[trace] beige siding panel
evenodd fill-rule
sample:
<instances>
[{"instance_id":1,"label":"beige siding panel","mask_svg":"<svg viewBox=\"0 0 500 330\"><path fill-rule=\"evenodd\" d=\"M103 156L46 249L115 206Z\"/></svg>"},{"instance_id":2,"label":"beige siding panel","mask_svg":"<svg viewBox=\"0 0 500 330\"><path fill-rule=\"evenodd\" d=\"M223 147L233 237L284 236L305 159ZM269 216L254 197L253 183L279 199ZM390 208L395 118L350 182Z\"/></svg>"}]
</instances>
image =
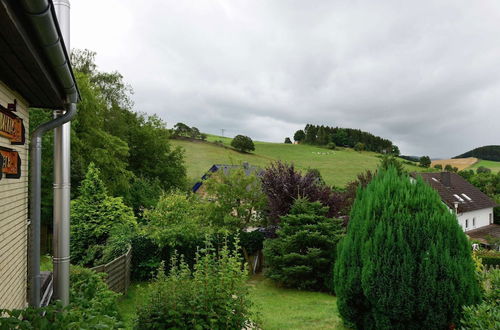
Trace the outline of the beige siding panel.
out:
<instances>
[{"instance_id":1,"label":"beige siding panel","mask_svg":"<svg viewBox=\"0 0 500 330\"><path fill-rule=\"evenodd\" d=\"M11 145L9 140L0 136L0 146L16 150L21 158L21 177L17 179L8 179L3 176L0 180L0 308L14 309L26 307L27 281L27 248L28 202L28 135L26 135L26 145ZM22 118L27 132L29 132L28 110L26 102L0 82L0 104L5 107L17 99L17 110L16 115Z\"/></svg>"}]
</instances>

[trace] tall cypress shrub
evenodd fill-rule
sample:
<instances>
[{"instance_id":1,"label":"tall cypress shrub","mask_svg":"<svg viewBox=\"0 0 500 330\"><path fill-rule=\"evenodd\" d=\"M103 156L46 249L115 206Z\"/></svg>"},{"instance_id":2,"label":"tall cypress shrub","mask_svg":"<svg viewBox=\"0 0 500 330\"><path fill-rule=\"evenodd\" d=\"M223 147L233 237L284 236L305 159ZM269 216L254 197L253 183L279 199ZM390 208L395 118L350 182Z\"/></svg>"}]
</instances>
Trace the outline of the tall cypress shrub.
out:
<instances>
[{"instance_id":1,"label":"tall cypress shrub","mask_svg":"<svg viewBox=\"0 0 500 330\"><path fill-rule=\"evenodd\" d=\"M477 303L480 298L480 288L475 278L470 246L454 215L444 205L435 191L420 179L411 183L407 176L398 174L394 167L381 171L366 188L358 191L353 207L346 237L339 243L338 254L334 269L334 280L339 312L345 321L359 329L444 329L459 322L462 306Z\"/></svg>"}]
</instances>

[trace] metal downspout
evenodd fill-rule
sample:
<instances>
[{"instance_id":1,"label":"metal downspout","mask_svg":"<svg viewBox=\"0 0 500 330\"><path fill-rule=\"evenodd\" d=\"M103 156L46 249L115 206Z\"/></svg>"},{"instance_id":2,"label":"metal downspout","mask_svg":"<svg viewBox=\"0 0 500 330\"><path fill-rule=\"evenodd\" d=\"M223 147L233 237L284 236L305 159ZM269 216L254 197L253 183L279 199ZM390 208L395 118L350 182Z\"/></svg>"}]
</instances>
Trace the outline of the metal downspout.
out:
<instances>
[{"instance_id":1,"label":"metal downspout","mask_svg":"<svg viewBox=\"0 0 500 330\"><path fill-rule=\"evenodd\" d=\"M30 180L32 189L31 192L31 201L30 210L31 226L32 248L30 259L30 263L32 274L30 284L30 305L36 307L40 306L40 242L41 214L41 174L42 152L42 137L46 132L62 125L72 120L77 111L75 103L69 104L67 112L62 116L41 125L32 133L30 149L31 159L31 176Z\"/></svg>"}]
</instances>

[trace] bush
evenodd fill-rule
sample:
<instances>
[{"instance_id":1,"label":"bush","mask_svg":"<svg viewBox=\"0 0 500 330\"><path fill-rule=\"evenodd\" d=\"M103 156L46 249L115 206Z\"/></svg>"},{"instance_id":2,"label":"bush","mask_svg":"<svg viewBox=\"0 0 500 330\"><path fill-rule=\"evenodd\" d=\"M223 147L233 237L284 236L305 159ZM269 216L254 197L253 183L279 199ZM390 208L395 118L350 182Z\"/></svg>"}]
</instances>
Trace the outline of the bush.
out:
<instances>
[{"instance_id":1,"label":"bush","mask_svg":"<svg viewBox=\"0 0 500 330\"><path fill-rule=\"evenodd\" d=\"M0 315L5 314L6 317L0 317L0 329L105 329L119 329L123 327L118 320L118 311L116 307L117 294L109 290L103 279L104 274L98 274L88 269L72 265L70 279L70 304L63 308L59 301L42 308L29 308L22 310L17 310L9 311L0 309Z\"/></svg>"},{"instance_id":2,"label":"bush","mask_svg":"<svg viewBox=\"0 0 500 330\"><path fill-rule=\"evenodd\" d=\"M286 137L284 143L287 144L292 144L292 142L290 138L288 137Z\"/></svg>"},{"instance_id":3,"label":"bush","mask_svg":"<svg viewBox=\"0 0 500 330\"><path fill-rule=\"evenodd\" d=\"M419 161L419 165L426 168L430 167L431 163L430 157L428 156L422 156Z\"/></svg>"},{"instance_id":4,"label":"bush","mask_svg":"<svg viewBox=\"0 0 500 330\"><path fill-rule=\"evenodd\" d=\"M453 167L449 164L446 164L444 170L448 172L452 172L453 171Z\"/></svg>"},{"instance_id":5,"label":"bush","mask_svg":"<svg viewBox=\"0 0 500 330\"><path fill-rule=\"evenodd\" d=\"M379 167L380 169L387 170L392 167L396 169L398 173L398 174L402 174L406 172L402 164L396 157L389 155L384 155L381 160ZM409 164L412 165L414 164Z\"/></svg>"},{"instance_id":6,"label":"bush","mask_svg":"<svg viewBox=\"0 0 500 330\"><path fill-rule=\"evenodd\" d=\"M476 170L476 173L480 174L481 173L491 173L491 169L487 168L483 166L479 166Z\"/></svg>"},{"instance_id":7,"label":"bush","mask_svg":"<svg viewBox=\"0 0 500 330\"><path fill-rule=\"evenodd\" d=\"M242 152L245 152L254 151L255 149L254 143L250 137L241 135L237 135L231 142L231 146L238 150Z\"/></svg>"},{"instance_id":8,"label":"bush","mask_svg":"<svg viewBox=\"0 0 500 330\"><path fill-rule=\"evenodd\" d=\"M337 149L336 148L336 144L334 142L330 142L327 144L327 148L333 150Z\"/></svg>"},{"instance_id":9,"label":"bush","mask_svg":"<svg viewBox=\"0 0 500 330\"><path fill-rule=\"evenodd\" d=\"M480 290L475 275L475 268L469 243L455 216L446 209L437 193L420 179L413 183L405 176L399 175L394 168L381 171L364 190L359 190L352 211L346 237L340 242L334 271L335 289L338 299L338 308L343 320L359 329L446 329L459 322L463 306L477 303L480 298Z\"/></svg>"},{"instance_id":10,"label":"bush","mask_svg":"<svg viewBox=\"0 0 500 330\"><path fill-rule=\"evenodd\" d=\"M359 142L354 145L354 150L359 151L364 151L366 147L364 143Z\"/></svg>"},{"instance_id":11,"label":"bush","mask_svg":"<svg viewBox=\"0 0 500 330\"><path fill-rule=\"evenodd\" d=\"M332 190L331 188L321 183L316 174L310 171L303 175L292 166L278 161L270 164L265 170L262 176L262 190L267 196L270 222L277 223L280 221L280 217L288 213L291 207L296 199L302 197L306 198L311 201L320 201L323 205L328 207L328 217L336 216L343 207L341 194Z\"/></svg>"},{"instance_id":12,"label":"bush","mask_svg":"<svg viewBox=\"0 0 500 330\"><path fill-rule=\"evenodd\" d=\"M493 250L487 251L483 251L485 250L477 252L477 255L481 260L484 265L493 266L500 266L500 252L494 251Z\"/></svg>"},{"instance_id":13,"label":"bush","mask_svg":"<svg viewBox=\"0 0 500 330\"><path fill-rule=\"evenodd\" d=\"M461 321L462 329L498 329L498 325L500 324L500 269L492 269L482 273L482 284L484 292L483 300L479 305L465 306L463 310L463 317Z\"/></svg>"},{"instance_id":14,"label":"bush","mask_svg":"<svg viewBox=\"0 0 500 330\"><path fill-rule=\"evenodd\" d=\"M440 164L436 164L435 166L434 164L434 168L440 170L444 169L442 168L444 167Z\"/></svg>"},{"instance_id":15,"label":"bush","mask_svg":"<svg viewBox=\"0 0 500 330\"><path fill-rule=\"evenodd\" d=\"M264 255L268 268L265 275L285 286L302 289L323 290L332 290L332 267L334 262L336 245L343 232L341 220L324 217L328 209L318 202L310 202L304 199L298 199L292 207L288 215L281 217L280 228L277 232L278 238L265 241Z\"/></svg>"},{"instance_id":16,"label":"bush","mask_svg":"<svg viewBox=\"0 0 500 330\"><path fill-rule=\"evenodd\" d=\"M151 284L149 296L146 303L138 308L138 319L136 325L136 329L165 329L169 328L182 329L243 329L249 327L256 320L251 320L252 315L250 311L252 305L249 299L249 289L246 283L247 273L241 262L241 257L237 249L230 249L226 243L218 253L207 241L205 248L196 253L196 262L192 271L184 260L175 256L171 260L172 267L166 276L161 267L156 281Z\"/></svg>"},{"instance_id":17,"label":"bush","mask_svg":"<svg viewBox=\"0 0 500 330\"><path fill-rule=\"evenodd\" d=\"M102 180L99 177L99 171L92 162L89 166L85 179L82 182L80 189L80 196L71 202L71 260L73 264L92 267L104 262L104 251L111 232L116 231L127 232L135 230L137 224L132 209L127 206L123 203L121 198L112 197L108 196L107 191ZM120 255L109 255L109 252L105 259L112 259Z\"/></svg>"}]
</instances>

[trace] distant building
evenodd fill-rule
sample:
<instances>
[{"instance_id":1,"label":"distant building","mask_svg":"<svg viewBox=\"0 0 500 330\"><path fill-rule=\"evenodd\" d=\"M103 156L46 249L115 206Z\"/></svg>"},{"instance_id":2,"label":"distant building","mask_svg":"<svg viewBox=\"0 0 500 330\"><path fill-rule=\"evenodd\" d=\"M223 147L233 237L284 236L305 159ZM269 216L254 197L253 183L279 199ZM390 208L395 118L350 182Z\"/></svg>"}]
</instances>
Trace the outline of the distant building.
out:
<instances>
[{"instance_id":1,"label":"distant building","mask_svg":"<svg viewBox=\"0 0 500 330\"><path fill-rule=\"evenodd\" d=\"M245 162L241 165L233 165L219 164L215 164L202 176L200 181L196 182L192 189L192 193L203 193L202 186L204 182L210 178L212 174L217 172L221 172L227 175L232 171L239 169L243 169L246 175L248 176L252 174L256 174L260 176L262 172L262 169L256 166L252 166Z\"/></svg>"},{"instance_id":2,"label":"distant building","mask_svg":"<svg viewBox=\"0 0 500 330\"><path fill-rule=\"evenodd\" d=\"M498 233L498 226L493 223L493 208L498 205L489 197L456 173L446 172L439 172L437 173L411 173L412 178L416 178L417 176L421 176L425 182L438 192L444 204L457 215L457 219L461 227L468 235L476 232L480 229L485 236L489 233Z\"/></svg>"}]
</instances>

